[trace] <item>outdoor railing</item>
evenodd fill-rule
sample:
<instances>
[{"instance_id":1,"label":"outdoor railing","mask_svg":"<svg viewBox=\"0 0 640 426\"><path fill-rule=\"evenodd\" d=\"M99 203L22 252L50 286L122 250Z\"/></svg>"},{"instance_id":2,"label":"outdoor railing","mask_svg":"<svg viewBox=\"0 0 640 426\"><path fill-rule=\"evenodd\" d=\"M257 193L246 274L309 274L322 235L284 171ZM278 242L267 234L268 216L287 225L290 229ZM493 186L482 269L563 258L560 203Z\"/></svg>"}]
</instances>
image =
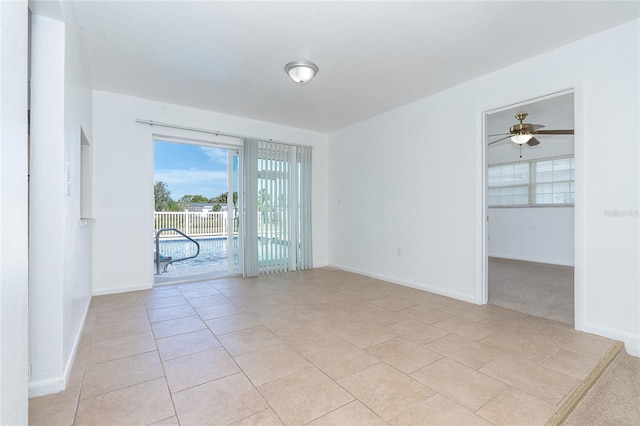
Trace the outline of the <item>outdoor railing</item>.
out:
<instances>
[{"instance_id":1,"label":"outdoor railing","mask_svg":"<svg viewBox=\"0 0 640 426\"><path fill-rule=\"evenodd\" d=\"M229 219L226 211L220 212L154 212L154 235L158 230L168 228L175 228L188 235L194 237L218 237L227 235ZM274 237L280 235L288 230L288 216L280 212L259 212L257 221L258 229L258 234L266 238L267 236ZM172 231L166 231L161 234L161 240L179 237L179 233ZM233 221L233 234L237 236L238 230L238 221L236 216Z\"/></svg>"},{"instance_id":2,"label":"outdoor railing","mask_svg":"<svg viewBox=\"0 0 640 426\"><path fill-rule=\"evenodd\" d=\"M154 212L154 235L159 230L165 228L175 228L190 236L226 236L229 229L229 223L228 212L224 211L222 212ZM179 237L178 233L171 231L162 232L162 239L174 237ZM237 235L238 229L238 221L232 218L233 226L233 233Z\"/></svg>"}]
</instances>

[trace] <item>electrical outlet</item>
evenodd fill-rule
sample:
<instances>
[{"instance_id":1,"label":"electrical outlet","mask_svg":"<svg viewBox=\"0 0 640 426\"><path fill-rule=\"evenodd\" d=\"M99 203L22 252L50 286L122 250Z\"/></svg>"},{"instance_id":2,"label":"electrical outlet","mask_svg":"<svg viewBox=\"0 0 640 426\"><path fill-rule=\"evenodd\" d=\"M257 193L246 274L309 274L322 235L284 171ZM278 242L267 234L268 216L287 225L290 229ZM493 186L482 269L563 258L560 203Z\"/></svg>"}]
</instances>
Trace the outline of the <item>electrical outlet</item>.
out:
<instances>
[{"instance_id":1,"label":"electrical outlet","mask_svg":"<svg viewBox=\"0 0 640 426\"><path fill-rule=\"evenodd\" d=\"M397 256L400 257L402 256L402 252L401 248L397 248Z\"/></svg>"}]
</instances>

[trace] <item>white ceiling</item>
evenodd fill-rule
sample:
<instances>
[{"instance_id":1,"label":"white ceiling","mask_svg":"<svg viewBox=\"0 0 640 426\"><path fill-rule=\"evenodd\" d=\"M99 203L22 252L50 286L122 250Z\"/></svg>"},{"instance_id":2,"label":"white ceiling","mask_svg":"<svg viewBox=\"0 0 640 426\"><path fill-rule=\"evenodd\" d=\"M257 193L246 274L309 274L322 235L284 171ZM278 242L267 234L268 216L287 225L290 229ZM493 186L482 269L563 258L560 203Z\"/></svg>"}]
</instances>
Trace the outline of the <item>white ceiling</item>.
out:
<instances>
[{"instance_id":1,"label":"white ceiling","mask_svg":"<svg viewBox=\"0 0 640 426\"><path fill-rule=\"evenodd\" d=\"M93 88L328 133L514 63L637 18L640 8L637 1L507 1L326 2L254 2L168 1L146 2L79 1L63 3L66 21L80 26ZM319 73L313 81L300 89L283 71L284 64L297 59L311 60L319 66Z\"/></svg>"}]
</instances>

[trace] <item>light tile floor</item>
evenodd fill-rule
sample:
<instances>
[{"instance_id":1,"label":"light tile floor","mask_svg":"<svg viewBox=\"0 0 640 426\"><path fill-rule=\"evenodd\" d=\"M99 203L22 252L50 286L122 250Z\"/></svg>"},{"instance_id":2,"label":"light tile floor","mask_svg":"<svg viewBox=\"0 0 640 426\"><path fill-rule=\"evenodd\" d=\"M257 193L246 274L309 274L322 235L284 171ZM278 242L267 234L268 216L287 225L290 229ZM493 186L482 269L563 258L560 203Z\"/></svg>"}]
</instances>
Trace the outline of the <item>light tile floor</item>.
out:
<instances>
[{"instance_id":1,"label":"light tile floor","mask_svg":"<svg viewBox=\"0 0 640 426\"><path fill-rule=\"evenodd\" d=\"M67 390L62 393L31 399L29 413L31 425L122 425L135 424L194 425L399 425L544 424L615 343L610 340L572 330L569 326L490 305L480 306L334 269L320 269L248 279L235 278L157 287L150 290L93 298Z\"/></svg>"}]
</instances>

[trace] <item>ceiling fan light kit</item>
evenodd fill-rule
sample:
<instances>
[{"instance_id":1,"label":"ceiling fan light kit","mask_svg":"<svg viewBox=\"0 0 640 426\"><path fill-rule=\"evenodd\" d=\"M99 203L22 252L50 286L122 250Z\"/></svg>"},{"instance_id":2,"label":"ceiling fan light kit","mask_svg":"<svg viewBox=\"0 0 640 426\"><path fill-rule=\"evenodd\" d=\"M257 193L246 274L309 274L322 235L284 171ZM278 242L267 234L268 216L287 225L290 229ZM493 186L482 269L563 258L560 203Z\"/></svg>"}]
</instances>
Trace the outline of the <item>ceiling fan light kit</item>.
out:
<instances>
[{"instance_id":1,"label":"ceiling fan light kit","mask_svg":"<svg viewBox=\"0 0 640 426\"><path fill-rule=\"evenodd\" d=\"M530 134L519 134L515 135L510 137L512 138L510 138L513 142L517 144L522 145L528 142L533 136Z\"/></svg>"},{"instance_id":2,"label":"ceiling fan light kit","mask_svg":"<svg viewBox=\"0 0 640 426\"><path fill-rule=\"evenodd\" d=\"M298 60L288 63L284 68L287 73L292 80L301 86L305 85L312 80L318 71L318 67L314 63L304 60Z\"/></svg>"}]
</instances>

